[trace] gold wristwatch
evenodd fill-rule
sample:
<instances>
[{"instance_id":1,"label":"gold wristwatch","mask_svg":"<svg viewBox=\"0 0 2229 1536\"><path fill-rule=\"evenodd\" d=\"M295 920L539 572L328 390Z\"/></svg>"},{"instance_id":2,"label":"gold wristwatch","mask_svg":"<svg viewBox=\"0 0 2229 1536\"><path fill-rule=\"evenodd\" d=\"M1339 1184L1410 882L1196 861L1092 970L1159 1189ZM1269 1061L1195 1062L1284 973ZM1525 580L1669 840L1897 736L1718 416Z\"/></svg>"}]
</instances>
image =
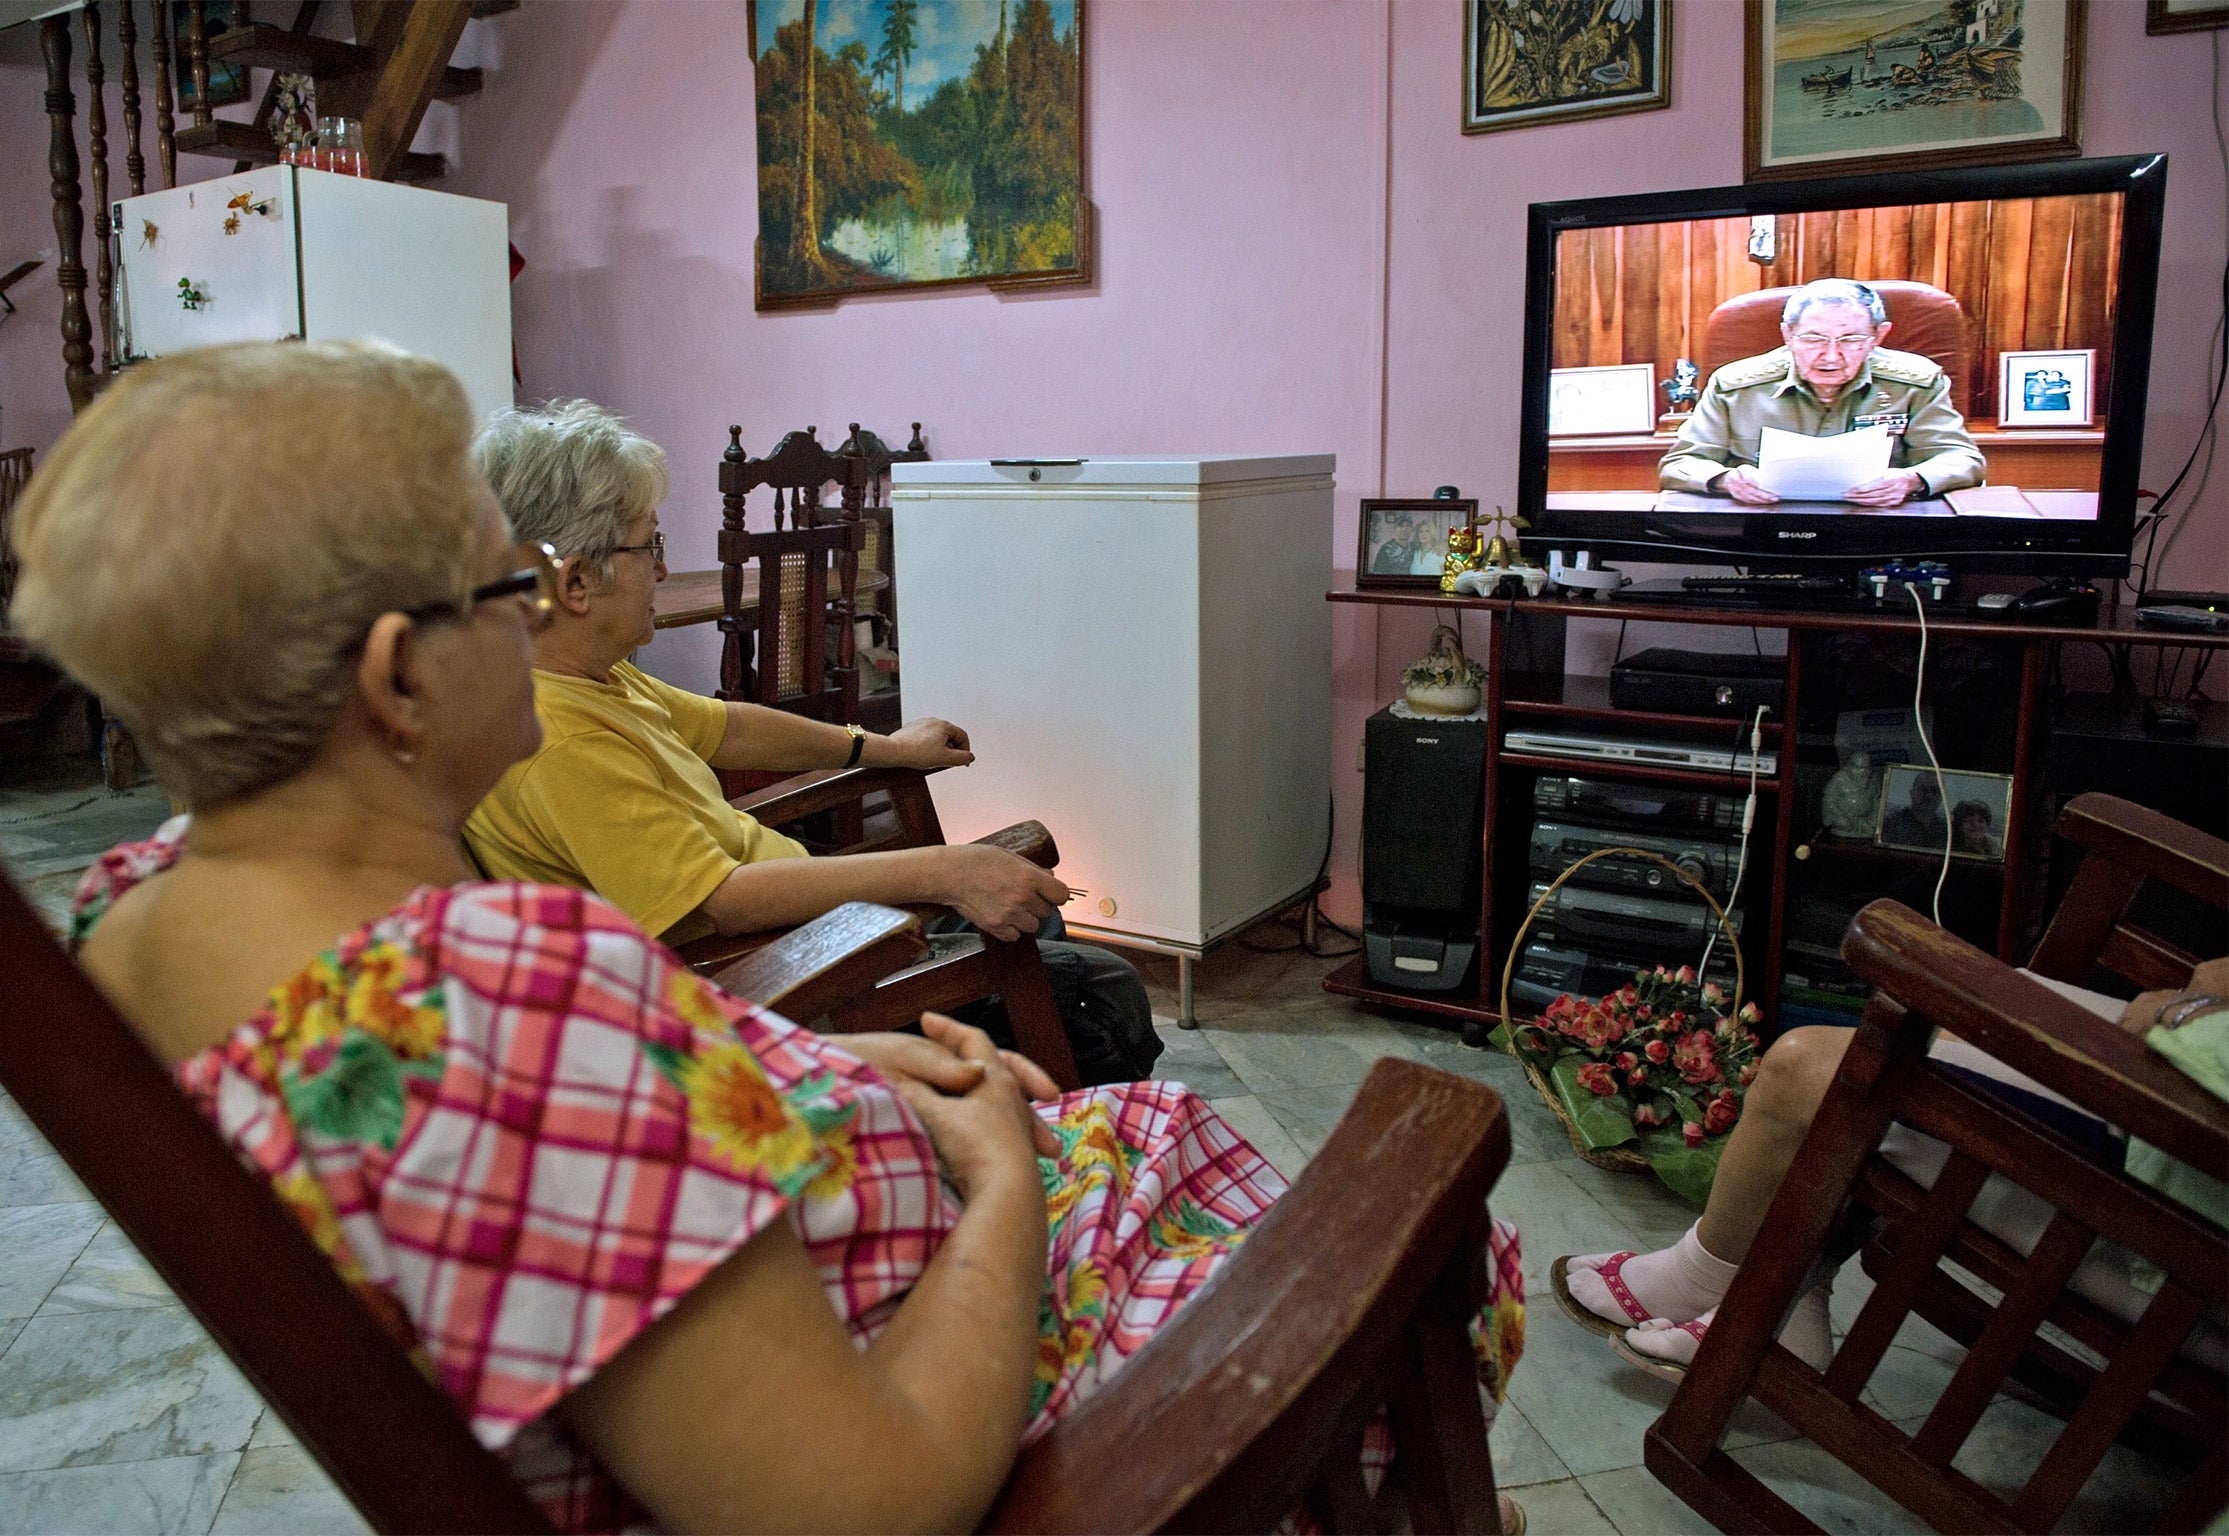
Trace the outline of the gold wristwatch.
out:
<instances>
[{"instance_id":1,"label":"gold wristwatch","mask_svg":"<svg viewBox=\"0 0 2229 1536\"><path fill-rule=\"evenodd\" d=\"M847 769L858 765L862 759L867 732L858 724L849 724L844 727L851 737L851 751L844 765Z\"/></svg>"}]
</instances>

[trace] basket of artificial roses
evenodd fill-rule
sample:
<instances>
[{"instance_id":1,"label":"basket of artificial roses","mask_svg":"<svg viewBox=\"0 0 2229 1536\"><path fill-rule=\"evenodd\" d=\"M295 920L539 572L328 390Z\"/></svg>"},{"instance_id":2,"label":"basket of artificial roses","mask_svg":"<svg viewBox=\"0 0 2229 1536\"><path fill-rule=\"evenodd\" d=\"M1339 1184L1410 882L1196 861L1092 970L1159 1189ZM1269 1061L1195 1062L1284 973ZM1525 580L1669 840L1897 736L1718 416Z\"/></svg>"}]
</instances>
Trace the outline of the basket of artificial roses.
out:
<instances>
[{"instance_id":1,"label":"basket of artificial roses","mask_svg":"<svg viewBox=\"0 0 2229 1536\"><path fill-rule=\"evenodd\" d=\"M1706 1199L1726 1137L1739 1118L1746 1090L1759 1068L1758 1009L1740 999L1745 977L1738 937L1719 902L1686 871L1645 849L1613 848L1596 851L1567 868L1534 903L1510 946L1500 993L1501 1026L1493 1038L1519 1060L1532 1084L1565 1127L1579 1156L1598 1166L1624 1171L1653 1171L1672 1191L1699 1205ZM1530 928L1561 887L1586 865L1605 858L1636 859L1660 865L1709 904L1735 965L1731 995L1687 965L1636 972L1632 982L1597 999L1561 995L1535 1019L1515 1020L1510 1007L1510 982Z\"/></svg>"}]
</instances>

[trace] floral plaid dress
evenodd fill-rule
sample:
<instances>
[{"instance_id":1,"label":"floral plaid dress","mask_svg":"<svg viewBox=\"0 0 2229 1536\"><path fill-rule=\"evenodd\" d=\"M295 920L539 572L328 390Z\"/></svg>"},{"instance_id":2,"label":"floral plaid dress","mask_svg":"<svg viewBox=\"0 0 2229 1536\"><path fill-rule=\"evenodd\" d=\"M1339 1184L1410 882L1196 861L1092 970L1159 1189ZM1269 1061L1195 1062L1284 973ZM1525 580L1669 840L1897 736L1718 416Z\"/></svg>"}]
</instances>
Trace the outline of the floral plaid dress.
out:
<instances>
[{"instance_id":1,"label":"floral plaid dress","mask_svg":"<svg viewBox=\"0 0 2229 1536\"><path fill-rule=\"evenodd\" d=\"M482 1442L501 1453L561 1530L606 1530L649 1523L645 1514L570 1438L550 1408L773 1220L795 1224L833 1307L863 1347L886 1323L960 1215L924 1129L891 1088L838 1045L718 990L594 894L562 887L490 882L419 891L310 962L223 1042L178 1065L175 1078L247 1163L269 1181L344 1278L459 1404ZM1052 1229L1028 1439L1107 1379L1214 1271L1286 1185L1205 1103L1177 1084L1150 1082L1074 1092L1039 1108L1062 1142L1058 1159L1040 1159ZM88 872L75 901L73 937L82 941L117 895L176 859L187 821L178 817L146 842L115 848ZM1515 1233L1496 1223L1495 1298L1476 1330L1482 1377L1498 1399L1523 1337Z\"/></svg>"}]
</instances>

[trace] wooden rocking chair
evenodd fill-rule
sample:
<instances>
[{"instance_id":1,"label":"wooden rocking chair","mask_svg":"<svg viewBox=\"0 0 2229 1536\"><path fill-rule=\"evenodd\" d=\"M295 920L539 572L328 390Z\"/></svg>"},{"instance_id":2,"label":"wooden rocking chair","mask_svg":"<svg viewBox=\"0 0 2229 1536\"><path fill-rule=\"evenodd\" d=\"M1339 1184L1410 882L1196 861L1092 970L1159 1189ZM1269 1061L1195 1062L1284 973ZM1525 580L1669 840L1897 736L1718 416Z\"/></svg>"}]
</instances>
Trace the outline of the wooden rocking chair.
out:
<instances>
[{"instance_id":1,"label":"wooden rocking chair","mask_svg":"<svg viewBox=\"0 0 2229 1536\"><path fill-rule=\"evenodd\" d=\"M1846 959L1877 989L1811 1129L1764 1219L1775 1240L1751 1250L1668 1410L1645 1435L1645 1461L1657 1477L1724 1532L1806 1532L1818 1529L1718 1447L1741 1398L1752 1395L1898 1502L1942 1531L2050 1531L2115 1440L2134 1430L2146 1446L2192 1467L2160 1528L2196 1531L2229 1500L2229 1399L2221 1369L2188 1358L2185 1342L2229 1289L2229 1233L1930 1062L1925 1052L1937 1025L2191 1167L2220 1175L2229 1167L2229 1109L2130 1035L1890 901L1876 901L1857 915L1843 944ZM2139 887L2154 880L2219 913L2229 906L2229 845L2124 801L2090 793L2068 804L2057 832L2084 851L2084 862L2030 962L2036 974L2083 985L2101 968L2145 990L2186 986L2194 959L2127 920ZM1863 1258L1877 1285L1826 1371L1813 1371L1773 1339L1834 1232L1869 1221L1880 1225ZM2021 1490L2003 1500L1952 1462L2008 1376L2055 1408L2068 1424ZM1921 1429L1909 1436L1858 1399L1906 1315L1916 1312L1968 1350ZM2069 1287L2096 1238L2105 1238L2154 1264L2166 1280L2130 1319ZM1969 1208L1993 1173L2035 1195L2055 1212L2028 1252L1968 1219ZM1951 1146L1932 1188L1923 1188L1878 1152L1884 1133L1898 1120ZM1942 1267L1947 1260L2001 1295L1993 1305ZM2046 1323L2104 1366L2038 1332Z\"/></svg>"},{"instance_id":2,"label":"wooden rocking chair","mask_svg":"<svg viewBox=\"0 0 2229 1536\"><path fill-rule=\"evenodd\" d=\"M1483 1293L1487 1195L1510 1154L1503 1106L1489 1088L1416 1063L1380 1061L1330 1141L1219 1276L1097 1396L1022 1454L991 1517L992 1529L1045 1531L1268 1530L1303 1500L1330 1529L1386 1529L1401 1505L1417 1531L1500 1529L1465 1323ZM541 1532L551 1527L442 1394L363 1307L264 1183L250 1175L51 936L13 884L0 878L0 961L12 983L0 1005L0 1082L371 1524L380 1531ZM747 994L800 1013L903 960L918 942L903 914L847 907L763 950L727 979ZM1388 1408L1401 1451L1376 1503L1365 1498L1354 1450L1380 1404Z\"/></svg>"},{"instance_id":3,"label":"wooden rocking chair","mask_svg":"<svg viewBox=\"0 0 2229 1536\"><path fill-rule=\"evenodd\" d=\"M997 994L1002 1000L1018 1049L1044 1069L1064 1091L1082 1083L1034 937L1026 934L1010 941L981 935L980 944L911 967L829 1012L818 1026L833 1034L881 1030L915 1024L924 1011L947 1011ZM798 775L730 802L768 826L781 826L842 809L856 816L867 798L886 795L897 828L887 836L843 845L832 852L846 854L943 845L945 840L923 770L896 768L855 768ZM711 936L680 946L679 953L698 971L715 976L739 958L780 937L778 932ZM1049 870L1058 864L1058 849L1044 825L1028 820L982 838ZM946 912L942 907L921 907L916 914L927 919Z\"/></svg>"}]
</instances>

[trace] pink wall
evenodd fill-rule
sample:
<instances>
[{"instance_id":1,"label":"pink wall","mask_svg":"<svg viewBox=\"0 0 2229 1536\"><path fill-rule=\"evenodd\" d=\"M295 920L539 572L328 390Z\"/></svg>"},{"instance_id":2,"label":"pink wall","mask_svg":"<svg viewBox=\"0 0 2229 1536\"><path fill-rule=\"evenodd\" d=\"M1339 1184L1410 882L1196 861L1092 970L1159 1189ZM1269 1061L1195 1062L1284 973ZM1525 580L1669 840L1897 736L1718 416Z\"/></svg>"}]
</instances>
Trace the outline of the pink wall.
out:
<instances>
[{"instance_id":1,"label":"pink wall","mask_svg":"<svg viewBox=\"0 0 2229 1536\"><path fill-rule=\"evenodd\" d=\"M710 564L718 509L712 472L730 421L762 452L781 430L812 421L830 439L854 418L887 433L922 418L937 455L1334 451L1340 463L1334 562L1351 565L1356 498L1457 483L1489 504L1514 501L1525 205L1533 201L1740 180L1742 7L1733 0L1679 0L1671 111L1471 137L1457 131L1462 28L1457 0L1095 0L1086 43L1089 180L1101 223L1092 287L1003 300L983 292L850 302L833 311L759 316L751 307L754 159L744 7L721 0L586 0L531 5L473 28L489 88L428 128L459 159L449 189L506 200L528 268L515 290L525 398L586 394L627 413L674 454L675 491L664 515L682 565ZM2229 217L2207 109L2214 33L2146 37L2141 0L2099 0L2091 6L2083 140L2091 155L2166 150L2173 157L2144 483L2164 485L2203 417L2205 353ZM1394 691L1399 665L1423 650L1423 620L1339 607L1335 627L1336 913L1353 916L1360 721ZM1 260L49 241L36 52L21 32L0 38ZM0 328L0 400L11 440L47 443L62 422L52 284L41 278L23 314ZM2223 496L2216 490L2163 573L2174 585L2229 585ZM660 672L703 687L713 676L710 631L665 636L648 655Z\"/></svg>"}]
</instances>

